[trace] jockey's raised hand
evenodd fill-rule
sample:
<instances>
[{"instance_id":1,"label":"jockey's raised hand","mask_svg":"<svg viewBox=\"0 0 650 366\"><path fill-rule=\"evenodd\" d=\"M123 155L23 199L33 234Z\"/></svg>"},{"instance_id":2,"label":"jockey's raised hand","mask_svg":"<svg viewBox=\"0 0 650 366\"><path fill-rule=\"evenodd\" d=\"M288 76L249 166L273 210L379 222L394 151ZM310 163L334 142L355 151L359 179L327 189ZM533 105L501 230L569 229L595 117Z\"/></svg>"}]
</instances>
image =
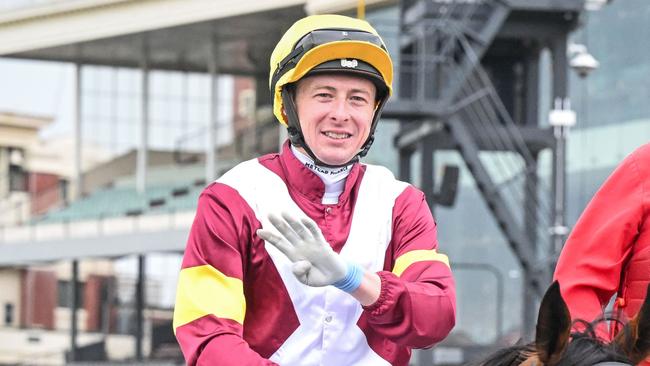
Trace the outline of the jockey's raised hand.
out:
<instances>
[{"instance_id":1,"label":"jockey's raised hand","mask_svg":"<svg viewBox=\"0 0 650 366\"><path fill-rule=\"evenodd\" d=\"M354 292L361 283L363 276L363 270L360 266L347 262L334 252L323 236L321 231L315 222L307 217L297 218L287 213L282 213L281 217L274 214L269 214L269 221L278 231L280 235L264 229L257 230L257 235L277 248L293 262L292 270L297 279L305 285L316 287L331 285L348 292Z\"/></svg>"}]
</instances>

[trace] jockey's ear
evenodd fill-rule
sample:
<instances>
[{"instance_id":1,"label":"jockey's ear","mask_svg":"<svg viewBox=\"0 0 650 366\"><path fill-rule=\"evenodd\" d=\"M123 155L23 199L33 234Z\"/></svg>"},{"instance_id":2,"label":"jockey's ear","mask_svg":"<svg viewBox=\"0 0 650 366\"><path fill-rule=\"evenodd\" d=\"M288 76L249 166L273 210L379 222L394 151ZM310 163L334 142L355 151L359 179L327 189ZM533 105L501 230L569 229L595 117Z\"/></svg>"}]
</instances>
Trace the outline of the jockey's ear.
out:
<instances>
[{"instance_id":1,"label":"jockey's ear","mask_svg":"<svg viewBox=\"0 0 650 366\"><path fill-rule=\"evenodd\" d=\"M643 360L650 355L650 283L646 290L646 296L641 308L636 316L629 324L629 329L625 329L621 333L628 335L626 345L623 345L624 349L629 349L628 356L634 364L640 363Z\"/></svg>"},{"instance_id":2,"label":"jockey's ear","mask_svg":"<svg viewBox=\"0 0 650 366\"><path fill-rule=\"evenodd\" d=\"M556 280L547 290L541 302L536 329L535 345L539 359L543 365L556 365L565 351L569 341L570 336L571 320L569 311L566 304L561 296L559 283Z\"/></svg>"}]
</instances>

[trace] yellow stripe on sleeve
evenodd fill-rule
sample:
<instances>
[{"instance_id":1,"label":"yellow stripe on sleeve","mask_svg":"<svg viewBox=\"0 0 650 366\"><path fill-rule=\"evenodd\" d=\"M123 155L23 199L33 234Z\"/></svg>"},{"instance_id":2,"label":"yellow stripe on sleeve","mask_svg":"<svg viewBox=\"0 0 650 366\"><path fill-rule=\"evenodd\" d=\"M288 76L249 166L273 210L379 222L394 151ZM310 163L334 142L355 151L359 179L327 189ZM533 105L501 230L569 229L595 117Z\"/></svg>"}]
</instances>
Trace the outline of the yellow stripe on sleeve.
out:
<instances>
[{"instance_id":1,"label":"yellow stripe on sleeve","mask_svg":"<svg viewBox=\"0 0 650 366\"><path fill-rule=\"evenodd\" d=\"M430 250L415 250L405 253L399 257L396 261L392 271L395 275L400 276L411 264L422 261L438 261L443 263L449 267L449 261L447 256L439 253L434 249Z\"/></svg>"},{"instance_id":2,"label":"yellow stripe on sleeve","mask_svg":"<svg viewBox=\"0 0 650 366\"><path fill-rule=\"evenodd\" d=\"M240 279L229 277L210 265L183 268L179 275L173 321L174 333L178 327L209 314L213 314L218 317L232 319L243 325L246 305L243 290L243 284Z\"/></svg>"}]
</instances>

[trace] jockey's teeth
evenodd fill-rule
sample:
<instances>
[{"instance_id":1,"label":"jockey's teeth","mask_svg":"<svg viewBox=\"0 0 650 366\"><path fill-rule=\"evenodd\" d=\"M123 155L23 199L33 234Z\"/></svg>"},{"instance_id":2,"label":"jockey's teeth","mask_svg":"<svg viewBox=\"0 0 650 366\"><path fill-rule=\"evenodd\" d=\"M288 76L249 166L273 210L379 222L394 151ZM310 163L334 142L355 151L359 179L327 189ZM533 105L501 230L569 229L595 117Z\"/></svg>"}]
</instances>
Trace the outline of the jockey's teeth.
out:
<instances>
[{"instance_id":1,"label":"jockey's teeth","mask_svg":"<svg viewBox=\"0 0 650 366\"><path fill-rule=\"evenodd\" d=\"M325 136L326 135L331 138L337 139L341 139L350 137L352 135L348 134L344 134L346 133L340 134L332 132L325 132Z\"/></svg>"}]
</instances>

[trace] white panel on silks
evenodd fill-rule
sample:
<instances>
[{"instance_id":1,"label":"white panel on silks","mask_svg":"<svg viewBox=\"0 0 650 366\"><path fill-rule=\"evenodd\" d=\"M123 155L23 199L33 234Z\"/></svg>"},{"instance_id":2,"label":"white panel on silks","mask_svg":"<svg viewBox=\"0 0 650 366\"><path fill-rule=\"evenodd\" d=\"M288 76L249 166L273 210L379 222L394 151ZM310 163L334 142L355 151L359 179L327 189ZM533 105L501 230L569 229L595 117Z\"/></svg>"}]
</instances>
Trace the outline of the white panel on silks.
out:
<instances>
[{"instance_id":1,"label":"white panel on silks","mask_svg":"<svg viewBox=\"0 0 650 366\"><path fill-rule=\"evenodd\" d=\"M287 289L300 323L298 328L269 359L284 366L299 365L388 365L389 363L376 354L368 345L364 334L356 324L362 312L360 304L350 295L331 286L319 288L306 286L299 282L292 273L290 261L274 247L267 243L265 247L273 261ZM354 210L353 222L348 239L341 252L342 256L372 271L382 270L386 249L391 237L392 209L395 199L406 188L406 183L396 181L390 172L383 167L367 166ZM217 180L236 189L253 210L265 229L275 230L267 218L269 213L289 212L297 216L306 216L291 198L283 181L274 173L259 164L257 160L250 160L239 165Z\"/></svg>"}]
</instances>

